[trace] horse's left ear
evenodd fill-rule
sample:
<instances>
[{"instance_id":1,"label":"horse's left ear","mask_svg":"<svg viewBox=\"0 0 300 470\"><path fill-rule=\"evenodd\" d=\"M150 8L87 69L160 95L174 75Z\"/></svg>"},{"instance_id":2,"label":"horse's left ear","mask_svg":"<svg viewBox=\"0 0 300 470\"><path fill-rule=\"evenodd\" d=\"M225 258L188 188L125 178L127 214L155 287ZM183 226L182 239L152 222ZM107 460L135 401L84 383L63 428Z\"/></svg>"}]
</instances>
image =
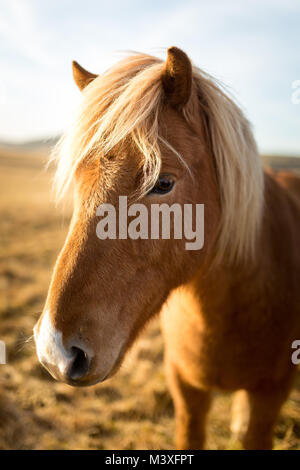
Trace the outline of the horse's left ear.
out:
<instances>
[{"instance_id":1,"label":"horse's left ear","mask_svg":"<svg viewBox=\"0 0 300 470\"><path fill-rule=\"evenodd\" d=\"M190 60L186 54L180 49L175 47L170 47L167 52L167 58L164 69L162 79L164 88L168 102L173 106L181 108L187 103L191 95L192 81L192 65Z\"/></svg>"},{"instance_id":2,"label":"horse's left ear","mask_svg":"<svg viewBox=\"0 0 300 470\"><path fill-rule=\"evenodd\" d=\"M79 89L82 90L93 80L98 76L89 72L79 65L76 61L72 61L72 67L74 80Z\"/></svg>"}]
</instances>

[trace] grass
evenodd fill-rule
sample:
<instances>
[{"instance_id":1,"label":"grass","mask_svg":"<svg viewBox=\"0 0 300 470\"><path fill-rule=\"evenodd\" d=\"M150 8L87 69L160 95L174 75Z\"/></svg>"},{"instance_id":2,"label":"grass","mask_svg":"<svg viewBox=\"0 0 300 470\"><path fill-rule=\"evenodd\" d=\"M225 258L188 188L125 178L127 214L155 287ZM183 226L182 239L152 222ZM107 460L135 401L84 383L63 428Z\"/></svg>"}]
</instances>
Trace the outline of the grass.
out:
<instances>
[{"instance_id":1,"label":"grass","mask_svg":"<svg viewBox=\"0 0 300 470\"><path fill-rule=\"evenodd\" d=\"M0 154L0 205L1 219L0 270L0 339L7 343L8 363L0 366L0 449L173 449L174 417L173 405L166 386L163 367L163 348L158 319L154 320L139 339L117 375L103 384L84 389L76 389L54 381L38 364L33 344L31 340L32 328L43 307L53 264L64 239L70 215L70 209L66 208L63 215L50 200L50 173L44 171L41 156L11 151ZM275 449L300 449L300 374L296 385L284 407L275 434ZM231 441L229 427L231 395L217 393L209 421L208 438L208 447L212 449L237 448L237 444Z\"/></svg>"}]
</instances>

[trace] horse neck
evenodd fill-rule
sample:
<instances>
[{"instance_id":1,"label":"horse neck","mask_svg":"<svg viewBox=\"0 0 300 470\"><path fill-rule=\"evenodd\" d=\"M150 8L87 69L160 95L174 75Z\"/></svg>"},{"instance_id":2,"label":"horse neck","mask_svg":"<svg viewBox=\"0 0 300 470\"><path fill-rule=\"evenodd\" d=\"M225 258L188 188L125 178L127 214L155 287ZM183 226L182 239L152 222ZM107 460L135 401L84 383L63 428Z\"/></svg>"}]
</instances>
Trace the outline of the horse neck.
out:
<instances>
[{"instance_id":1,"label":"horse neck","mask_svg":"<svg viewBox=\"0 0 300 470\"><path fill-rule=\"evenodd\" d=\"M224 262L217 266L208 269L201 267L191 283L192 288L200 303L202 315L212 322L228 321L228 316L241 314L245 316L254 314L253 309L266 309L271 312L273 302L275 310L280 303L285 306L287 293L297 293L300 276L299 234L300 226L296 224L296 219L293 215L295 210L299 220L299 214L292 199L288 197L286 190L277 184L271 176L265 173L265 202L262 222L255 250L254 259L248 262L242 261L231 264Z\"/></svg>"}]
</instances>

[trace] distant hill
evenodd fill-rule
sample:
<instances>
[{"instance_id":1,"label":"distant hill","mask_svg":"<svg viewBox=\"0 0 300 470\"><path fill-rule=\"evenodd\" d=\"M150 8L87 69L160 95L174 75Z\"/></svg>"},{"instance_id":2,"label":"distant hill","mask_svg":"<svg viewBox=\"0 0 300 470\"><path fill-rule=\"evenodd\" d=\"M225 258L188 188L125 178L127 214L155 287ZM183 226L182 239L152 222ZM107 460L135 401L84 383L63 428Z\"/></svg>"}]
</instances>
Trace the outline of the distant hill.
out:
<instances>
[{"instance_id":1,"label":"distant hill","mask_svg":"<svg viewBox=\"0 0 300 470\"><path fill-rule=\"evenodd\" d=\"M0 141L0 167L31 168L43 168L48 160L49 156L51 150L58 141L59 137L51 137L51 138L28 141L21 143L15 143Z\"/></svg>"},{"instance_id":2,"label":"distant hill","mask_svg":"<svg viewBox=\"0 0 300 470\"><path fill-rule=\"evenodd\" d=\"M295 170L300 171L300 157L282 156L263 155L262 158L263 165L266 167L270 167L275 170Z\"/></svg>"},{"instance_id":3,"label":"distant hill","mask_svg":"<svg viewBox=\"0 0 300 470\"><path fill-rule=\"evenodd\" d=\"M21 142L15 142L1 141L0 139L0 147L1 149L5 149L12 150L10 149L22 150L22 149L26 150L44 148L50 148L54 146L57 142L59 140L60 136L52 136L54 137L50 137L42 139L37 139Z\"/></svg>"}]
</instances>

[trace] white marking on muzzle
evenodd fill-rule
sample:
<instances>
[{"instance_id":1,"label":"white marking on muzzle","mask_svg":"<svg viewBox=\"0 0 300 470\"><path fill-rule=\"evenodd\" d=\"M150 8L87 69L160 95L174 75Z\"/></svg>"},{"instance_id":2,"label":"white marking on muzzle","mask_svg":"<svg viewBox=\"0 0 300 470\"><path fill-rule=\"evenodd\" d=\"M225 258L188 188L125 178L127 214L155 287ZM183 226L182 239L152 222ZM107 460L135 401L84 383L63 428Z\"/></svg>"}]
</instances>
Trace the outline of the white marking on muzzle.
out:
<instances>
[{"instance_id":1,"label":"white marking on muzzle","mask_svg":"<svg viewBox=\"0 0 300 470\"><path fill-rule=\"evenodd\" d=\"M34 330L34 334L39 361L45 365L54 366L59 369L60 373L64 375L73 357L72 352L65 349L62 340L62 333L54 328L51 322L50 316L48 311L46 311L41 322L38 333L35 326Z\"/></svg>"}]
</instances>

